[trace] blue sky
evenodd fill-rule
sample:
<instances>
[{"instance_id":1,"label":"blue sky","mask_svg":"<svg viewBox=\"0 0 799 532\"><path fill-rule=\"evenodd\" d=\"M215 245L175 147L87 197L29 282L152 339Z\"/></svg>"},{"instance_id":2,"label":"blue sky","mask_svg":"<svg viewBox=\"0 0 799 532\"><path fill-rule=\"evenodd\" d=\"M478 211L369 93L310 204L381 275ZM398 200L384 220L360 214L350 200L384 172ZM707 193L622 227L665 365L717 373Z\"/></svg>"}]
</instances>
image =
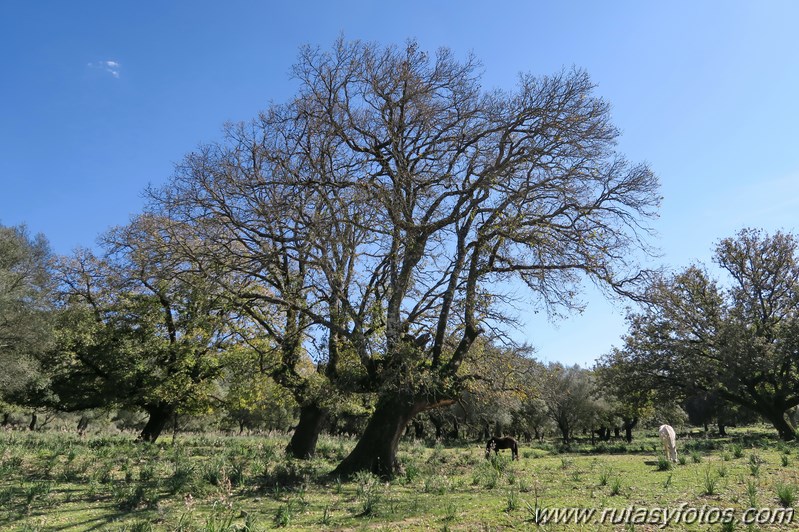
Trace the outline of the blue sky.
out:
<instances>
[{"instance_id":1,"label":"blue sky","mask_svg":"<svg viewBox=\"0 0 799 532\"><path fill-rule=\"evenodd\" d=\"M2 225L27 224L32 231L45 233L56 252L67 253L77 246L93 246L96 236L110 226L124 223L143 206L142 189L167 180L175 163L199 144L218 139L223 122L249 119L271 102L286 101L297 87L288 74L301 44L330 45L337 36L397 44L414 37L425 50L447 45L460 55L472 51L483 63L485 88L511 88L519 71L546 74L574 66L585 69L598 85L597 92L612 103L614 123L624 132L619 147L632 161L647 161L661 178L664 203L656 226L662 263L677 268L695 260L708 262L714 242L747 226L797 231L799 200L799 31L799 2L786 1L555 2L407 1L395 3L358 1L280 2L32 2L9 0L0 4L0 214ZM589 365L624 334L623 310L589 288L585 294L586 312L555 324L524 309L520 336L537 347L539 358Z\"/></svg>"}]
</instances>

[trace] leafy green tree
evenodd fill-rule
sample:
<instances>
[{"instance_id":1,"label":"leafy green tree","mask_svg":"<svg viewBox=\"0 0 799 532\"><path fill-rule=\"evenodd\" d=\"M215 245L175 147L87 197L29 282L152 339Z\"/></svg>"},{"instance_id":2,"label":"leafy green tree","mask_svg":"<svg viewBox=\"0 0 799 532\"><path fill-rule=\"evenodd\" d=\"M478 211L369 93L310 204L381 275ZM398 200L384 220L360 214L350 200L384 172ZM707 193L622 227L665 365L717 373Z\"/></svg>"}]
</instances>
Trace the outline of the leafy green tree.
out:
<instances>
[{"instance_id":1,"label":"leafy green tree","mask_svg":"<svg viewBox=\"0 0 799 532\"><path fill-rule=\"evenodd\" d=\"M568 444L573 440L575 431L582 428L589 429L597 426L595 422L599 413L595 397L594 379L590 371L576 366L565 366L559 363L551 363L546 368L539 385L540 389L541 399L545 405L547 414L559 430L564 443Z\"/></svg>"},{"instance_id":2,"label":"leafy green tree","mask_svg":"<svg viewBox=\"0 0 799 532\"><path fill-rule=\"evenodd\" d=\"M48 348L52 341L53 284L52 267L53 256L43 235L31 236L24 226L12 227L0 226L0 362L4 368L0 375L0 400L18 404L27 404L26 391L43 387L44 380L37 362L37 355Z\"/></svg>"},{"instance_id":3,"label":"leafy green tree","mask_svg":"<svg viewBox=\"0 0 799 532\"><path fill-rule=\"evenodd\" d=\"M699 392L711 393L760 415L772 423L781 438L787 440L795 439L795 429L788 415L789 410L799 404L799 268L797 264L797 241L795 235L779 232L769 235L759 230L744 229L734 237L721 240L716 248L714 260L730 281L725 286L712 279L704 269L694 266L654 282L648 292L648 302L642 311L629 315L630 331L618 356L623 363L633 366L651 382L683 391L687 395Z\"/></svg>"},{"instance_id":4,"label":"leafy green tree","mask_svg":"<svg viewBox=\"0 0 799 532\"><path fill-rule=\"evenodd\" d=\"M295 421L294 413L298 406L291 395L286 389L278 385L261 366L261 354L241 344L228 349L225 355L226 364L220 382L223 396L221 401L228 420L237 424L240 432L253 429L288 430Z\"/></svg>"},{"instance_id":5,"label":"leafy green tree","mask_svg":"<svg viewBox=\"0 0 799 532\"><path fill-rule=\"evenodd\" d=\"M536 396L538 379L541 372L540 364L531 358L532 351L528 346L514 347L501 346L488 343L484 338L478 338L464 363L463 374L470 377L465 383L465 390L458 403L465 415L465 422L481 426L483 438L505 435L507 429L511 429L517 412L521 409L524 402Z\"/></svg>"},{"instance_id":6,"label":"leafy green tree","mask_svg":"<svg viewBox=\"0 0 799 532\"><path fill-rule=\"evenodd\" d=\"M178 412L190 412L207 409L223 366L225 349L231 341L230 314L225 299L214 293L205 276L197 275L190 265L174 260L167 241L160 234L158 220L142 216L128 226L110 231L105 238L106 254L100 258L85 249L62 261L59 268L64 306L58 317L56 346L43 360L51 380L51 389L55 396L47 400L57 408L74 411L93 407L113 405L142 408L149 416L140 436L143 441L155 441L168 421Z\"/></svg>"},{"instance_id":7,"label":"leafy green tree","mask_svg":"<svg viewBox=\"0 0 799 532\"><path fill-rule=\"evenodd\" d=\"M630 364L621 351L614 349L608 354L602 357L594 369L600 394L608 401L609 408L620 421L620 427L625 431L625 438L629 444L632 440L632 432L638 425L641 420L650 417L654 411L654 405L656 401L674 401L673 388L664 389L662 383L658 383L634 364ZM678 397L682 397L682 392L677 389Z\"/></svg>"}]
</instances>

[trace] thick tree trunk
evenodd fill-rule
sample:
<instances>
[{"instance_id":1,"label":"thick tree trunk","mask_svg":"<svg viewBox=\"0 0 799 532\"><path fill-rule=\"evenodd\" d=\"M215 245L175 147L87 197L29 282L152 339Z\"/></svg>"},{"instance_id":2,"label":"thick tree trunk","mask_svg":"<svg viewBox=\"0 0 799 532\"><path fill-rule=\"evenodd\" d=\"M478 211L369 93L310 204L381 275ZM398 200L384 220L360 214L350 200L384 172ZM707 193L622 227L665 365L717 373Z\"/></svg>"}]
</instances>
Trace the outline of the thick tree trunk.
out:
<instances>
[{"instance_id":1,"label":"thick tree trunk","mask_svg":"<svg viewBox=\"0 0 799 532\"><path fill-rule=\"evenodd\" d=\"M564 444L568 444L570 441L571 431L569 426L565 424L561 424L559 421L558 426L560 431L561 431L563 442Z\"/></svg>"},{"instance_id":2,"label":"thick tree trunk","mask_svg":"<svg viewBox=\"0 0 799 532\"><path fill-rule=\"evenodd\" d=\"M31 415L31 420L29 424L29 430L34 431L36 428L38 417L37 415L34 411Z\"/></svg>"},{"instance_id":3,"label":"thick tree trunk","mask_svg":"<svg viewBox=\"0 0 799 532\"><path fill-rule=\"evenodd\" d=\"M286 453L294 458L303 459L307 459L314 456L317 442L327 416L327 412L315 404L308 404L301 407L299 421L290 441L286 448Z\"/></svg>"},{"instance_id":4,"label":"thick tree trunk","mask_svg":"<svg viewBox=\"0 0 799 532\"><path fill-rule=\"evenodd\" d=\"M160 435L166 424L174 413L175 407L167 403L161 403L144 409L149 413L149 418L138 438L141 441L154 443Z\"/></svg>"},{"instance_id":5,"label":"thick tree trunk","mask_svg":"<svg viewBox=\"0 0 799 532\"><path fill-rule=\"evenodd\" d=\"M718 425L719 435L722 437L726 437L727 436L726 429L726 425L723 423L718 423Z\"/></svg>"},{"instance_id":6,"label":"thick tree trunk","mask_svg":"<svg viewBox=\"0 0 799 532\"><path fill-rule=\"evenodd\" d=\"M760 412L764 417L770 421L778 433L780 438L784 441L790 441L795 440L797 436L795 428L791 424L786 417L784 410L778 409Z\"/></svg>"},{"instance_id":7,"label":"thick tree trunk","mask_svg":"<svg viewBox=\"0 0 799 532\"><path fill-rule=\"evenodd\" d=\"M410 420L417 414L439 405L431 405L427 401L404 397L390 397L380 399L361 437L353 450L335 469L331 474L332 477L348 478L359 471L369 471L383 478L390 478L397 473L399 466L396 457L399 440Z\"/></svg>"},{"instance_id":8,"label":"thick tree trunk","mask_svg":"<svg viewBox=\"0 0 799 532\"><path fill-rule=\"evenodd\" d=\"M453 418L453 427L451 432L450 433L450 439L452 439L457 440L460 436L459 424L457 418Z\"/></svg>"},{"instance_id":9,"label":"thick tree trunk","mask_svg":"<svg viewBox=\"0 0 799 532\"><path fill-rule=\"evenodd\" d=\"M435 428L435 436L436 440L440 440L443 436L443 421L437 416L430 416L430 419Z\"/></svg>"},{"instance_id":10,"label":"thick tree trunk","mask_svg":"<svg viewBox=\"0 0 799 532\"><path fill-rule=\"evenodd\" d=\"M89 420L88 416L82 415L79 420L77 426L77 431L79 435L83 436L85 433L87 429L89 424Z\"/></svg>"},{"instance_id":11,"label":"thick tree trunk","mask_svg":"<svg viewBox=\"0 0 799 532\"><path fill-rule=\"evenodd\" d=\"M624 419L623 426L625 432L625 438L628 444L632 442L632 431L638 422L638 418L630 418Z\"/></svg>"},{"instance_id":12,"label":"thick tree trunk","mask_svg":"<svg viewBox=\"0 0 799 532\"><path fill-rule=\"evenodd\" d=\"M412 423L414 428L414 437L419 440L424 439L425 431L424 427L424 423L420 420L414 419Z\"/></svg>"}]
</instances>

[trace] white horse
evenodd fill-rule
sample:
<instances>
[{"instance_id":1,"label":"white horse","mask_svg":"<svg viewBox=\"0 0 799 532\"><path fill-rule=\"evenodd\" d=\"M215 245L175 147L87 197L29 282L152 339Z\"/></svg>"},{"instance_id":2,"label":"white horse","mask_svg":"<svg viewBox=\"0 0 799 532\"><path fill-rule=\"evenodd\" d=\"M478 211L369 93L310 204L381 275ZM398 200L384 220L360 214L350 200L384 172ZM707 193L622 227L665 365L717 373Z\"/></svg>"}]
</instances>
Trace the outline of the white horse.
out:
<instances>
[{"instance_id":1,"label":"white horse","mask_svg":"<svg viewBox=\"0 0 799 532\"><path fill-rule=\"evenodd\" d=\"M669 425L665 424L660 426L658 431L660 439L663 445L666 456L671 462L677 462L676 443L676 437L674 429Z\"/></svg>"}]
</instances>

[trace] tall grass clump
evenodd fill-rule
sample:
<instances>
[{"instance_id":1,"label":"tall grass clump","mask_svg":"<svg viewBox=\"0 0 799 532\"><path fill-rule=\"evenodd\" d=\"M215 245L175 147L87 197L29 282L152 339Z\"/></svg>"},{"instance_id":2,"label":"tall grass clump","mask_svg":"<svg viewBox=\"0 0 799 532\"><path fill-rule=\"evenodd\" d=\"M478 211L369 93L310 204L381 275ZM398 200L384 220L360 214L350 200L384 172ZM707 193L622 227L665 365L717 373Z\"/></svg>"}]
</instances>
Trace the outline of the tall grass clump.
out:
<instances>
[{"instance_id":1,"label":"tall grass clump","mask_svg":"<svg viewBox=\"0 0 799 532\"><path fill-rule=\"evenodd\" d=\"M703 480L703 493L701 494L708 496L715 495L717 491L717 487L718 479L708 468L705 472Z\"/></svg>"},{"instance_id":2,"label":"tall grass clump","mask_svg":"<svg viewBox=\"0 0 799 532\"><path fill-rule=\"evenodd\" d=\"M673 463L668 459L664 456L658 456L657 465L657 471L670 471L673 467Z\"/></svg>"},{"instance_id":3,"label":"tall grass clump","mask_svg":"<svg viewBox=\"0 0 799 532\"><path fill-rule=\"evenodd\" d=\"M606 486L608 483L612 474L612 469L608 467L604 467L600 473L599 478L599 486Z\"/></svg>"},{"instance_id":4,"label":"tall grass clump","mask_svg":"<svg viewBox=\"0 0 799 532\"><path fill-rule=\"evenodd\" d=\"M777 497L781 506L785 508L789 508L793 507L796 502L797 497L796 493L796 489L794 485L780 483L776 487L776 491Z\"/></svg>"},{"instance_id":5,"label":"tall grass clump","mask_svg":"<svg viewBox=\"0 0 799 532\"><path fill-rule=\"evenodd\" d=\"M758 497L758 487L757 482L749 478L746 483L746 490L748 501L750 508L754 508L757 507Z\"/></svg>"}]
</instances>

